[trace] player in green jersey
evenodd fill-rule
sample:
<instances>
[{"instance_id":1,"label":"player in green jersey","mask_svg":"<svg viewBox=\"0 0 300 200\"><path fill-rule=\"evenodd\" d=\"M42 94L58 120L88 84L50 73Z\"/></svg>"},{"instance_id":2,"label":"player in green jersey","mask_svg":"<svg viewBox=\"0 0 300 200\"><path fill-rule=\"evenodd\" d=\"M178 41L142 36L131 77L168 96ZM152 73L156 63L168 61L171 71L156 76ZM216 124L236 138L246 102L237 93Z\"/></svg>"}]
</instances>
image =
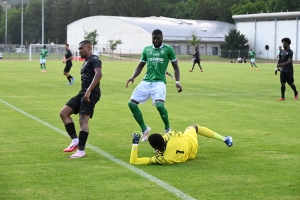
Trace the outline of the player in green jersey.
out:
<instances>
[{"instance_id":1,"label":"player in green jersey","mask_svg":"<svg viewBox=\"0 0 300 200\"><path fill-rule=\"evenodd\" d=\"M46 45L44 45L40 52L40 66L42 71L40 72L46 72L46 58L48 54L48 50L46 49Z\"/></svg>"},{"instance_id":2,"label":"player in green jersey","mask_svg":"<svg viewBox=\"0 0 300 200\"><path fill-rule=\"evenodd\" d=\"M196 124L194 124L188 127L187 127L184 133L175 131L170 132L162 136L161 134L155 133L148 137L149 143L154 150L157 156L149 157L144 157L138 158L138 148L139 140L142 135L138 132L133 133L132 147L131 151L130 162L132 164L171 164L184 162L190 159L194 159L196 157L198 150L198 143L197 134L210 138L213 138L225 142L228 147L231 147L233 144L233 140L231 136L223 136L205 127L202 127Z\"/></svg>"},{"instance_id":3,"label":"player in green jersey","mask_svg":"<svg viewBox=\"0 0 300 200\"><path fill-rule=\"evenodd\" d=\"M163 39L163 35L161 30L156 29L152 33L152 46L146 46L143 51L141 57L140 62L136 68L131 78L127 79L126 88L130 82L134 83L135 78L139 75L147 62L147 70L143 80L140 82L133 92L129 101L128 105L135 119L139 125L141 129L143 134L142 141L146 141L149 133L151 129L147 127L145 123L141 112L137 104L142 104L148 100L151 96L153 106L155 105L165 125L165 132L167 133L171 131L168 117L168 113L164 105L166 98L166 73L169 61L170 61L174 69L174 73L176 81L176 87L179 93L182 92L182 88L180 84L180 71L178 65L177 59L173 48L170 46L162 43Z\"/></svg>"},{"instance_id":4,"label":"player in green jersey","mask_svg":"<svg viewBox=\"0 0 300 200\"><path fill-rule=\"evenodd\" d=\"M251 66L250 70L253 70L253 64L256 68L257 71L258 69L258 68L255 63L255 59L256 53L254 50L253 51L251 47L250 49L249 53L250 57L251 60L250 61Z\"/></svg>"}]
</instances>

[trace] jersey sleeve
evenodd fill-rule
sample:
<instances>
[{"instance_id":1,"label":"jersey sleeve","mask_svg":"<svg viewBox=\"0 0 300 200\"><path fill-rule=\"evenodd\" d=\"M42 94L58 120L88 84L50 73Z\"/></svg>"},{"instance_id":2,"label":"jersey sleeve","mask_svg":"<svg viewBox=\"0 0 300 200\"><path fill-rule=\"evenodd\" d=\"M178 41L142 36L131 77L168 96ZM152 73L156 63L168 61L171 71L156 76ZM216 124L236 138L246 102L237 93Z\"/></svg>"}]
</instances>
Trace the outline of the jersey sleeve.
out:
<instances>
[{"instance_id":1,"label":"jersey sleeve","mask_svg":"<svg viewBox=\"0 0 300 200\"><path fill-rule=\"evenodd\" d=\"M167 163L164 158L162 154L159 154L150 158L148 157L144 157L138 158L138 145L132 145L131 153L130 158L130 164L167 164Z\"/></svg>"},{"instance_id":2,"label":"jersey sleeve","mask_svg":"<svg viewBox=\"0 0 300 200\"><path fill-rule=\"evenodd\" d=\"M292 61L293 55L293 51L291 50L289 50L288 54L289 52L288 56L289 54L288 59L289 57Z\"/></svg>"},{"instance_id":3,"label":"jersey sleeve","mask_svg":"<svg viewBox=\"0 0 300 200\"><path fill-rule=\"evenodd\" d=\"M147 62L146 49L147 48L144 48L142 53L141 56L140 61L143 62Z\"/></svg>"},{"instance_id":4,"label":"jersey sleeve","mask_svg":"<svg viewBox=\"0 0 300 200\"><path fill-rule=\"evenodd\" d=\"M168 56L170 61L173 62L177 60L174 49L170 46L169 45Z\"/></svg>"},{"instance_id":5,"label":"jersey sleeve","mask_svg":"<svg viewBox=\"0 0 300 200\"><path fill-rule=\"evenodd\" d=\"M101 60L99 60L97 56L94 56L92 62L91 60L91 64L93 68L94 69L99 67L102 68L102 64Z\"/></svg>"}]
</instances>

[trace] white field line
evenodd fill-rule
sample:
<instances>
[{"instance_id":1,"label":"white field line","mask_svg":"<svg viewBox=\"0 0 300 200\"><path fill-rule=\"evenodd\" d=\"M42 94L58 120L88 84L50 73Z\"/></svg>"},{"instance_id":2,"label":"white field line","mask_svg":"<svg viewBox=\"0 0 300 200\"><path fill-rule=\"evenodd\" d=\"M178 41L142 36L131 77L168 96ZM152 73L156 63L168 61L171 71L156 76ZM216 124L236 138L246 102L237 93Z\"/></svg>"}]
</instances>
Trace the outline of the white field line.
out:
<instances>
[{"instance_id":1,"label":"white field line","mask_svg":"<svg viewBox=\"0 0 300 200\"><path fill-rule=\"evenodd\" d=\"M108 159L120 165L145 178L172 193L182 199L191 200L195 200L194 198L189 196L183 192L174 187L155 177L123 161L116 158L112 155L102 150L95 146L91 145L87 142L86 147L87 147ZM40 119L16 107L1 99L0 98L0 102L11 108L28 117L48 127L65 136L69 137L67 133L64 131Z\"/></svg>"}]
</instances>

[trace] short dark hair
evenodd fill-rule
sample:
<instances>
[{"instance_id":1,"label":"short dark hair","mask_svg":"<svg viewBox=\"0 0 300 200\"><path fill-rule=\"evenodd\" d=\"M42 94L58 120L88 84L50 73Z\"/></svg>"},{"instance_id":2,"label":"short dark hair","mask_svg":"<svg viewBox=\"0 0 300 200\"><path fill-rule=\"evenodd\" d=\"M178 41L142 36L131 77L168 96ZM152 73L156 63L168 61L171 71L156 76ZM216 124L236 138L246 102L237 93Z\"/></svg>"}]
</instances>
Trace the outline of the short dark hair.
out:
<instances>
[{"instance_id":1,"label":"short dark hair","mask_svg":"<svg viewBox=\"0 0 300 200\"><path fill-rule=\"evenodd\" d=\"M92 45L92 43L88 40L84 40L79 43L80 44L88 44Z\"/></svg>"},{"instance_id":2,"label":"short dark hair","mask_svg":"<svg viewBox=\"0 0 300 200\"><path fill-rule=\"evenodd\" d=\"M281 41L283 44L284 41L288 43L290 45L291 44L291 40L290 39L286 37L287 38L283 38Z\"/></svg>"},{"instance_id":3,"label":"short dark hair","mask_svg":"<svg viewBox=\"0 0 300 200\"><path fill-rule=\"evenodd\" d=\"M69 46L69 44L67 43L64 45Z\"/></svg>"},{"instance_id":4,"label":"short dark hair","mask_svg":"<svg viewBox=\"0 0 300 200\"><path fill-rule=\"evenodd\" d=\"M44 45L43 48L46 48L46 45Z\"/></svg>"},{"instance_id":5,"label":"short dark hair","mask_svg":"<svg viewBox=\"0 0 300 200\"><path fill-rule=\"evenodd\" d=\"M163 136L158 133L153 133L155 134L151 134L148 138L148 140L151 146L156 149L162 151L166 150L165 149L165 142Z\"/></svg>"},{"instance_id":6,"label":"short dark hair","mask_svg":"<svg viewBox=\"0 0 300 200\"><path fill-rule=\"evenodd\" d=\"M163 37L163 34L161 30L157 29L155 29L152 33L152 35L162 35Z\"/></svg>"}]
</instances>

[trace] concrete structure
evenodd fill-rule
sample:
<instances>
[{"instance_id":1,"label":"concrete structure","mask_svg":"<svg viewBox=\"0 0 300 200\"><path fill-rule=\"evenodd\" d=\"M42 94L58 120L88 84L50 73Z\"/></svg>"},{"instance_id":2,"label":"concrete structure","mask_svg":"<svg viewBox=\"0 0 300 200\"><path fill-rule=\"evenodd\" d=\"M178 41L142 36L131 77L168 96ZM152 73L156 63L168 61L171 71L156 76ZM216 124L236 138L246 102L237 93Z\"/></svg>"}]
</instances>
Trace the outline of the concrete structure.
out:
<instances>
[{"instance_id":1,"label":"concrete structure","mask_svg":"<svg viewBox=\"0 0 300 200\"><path fill-rule=\"evenodd\" d=\"M252 47L257 53L258 58L272 59L276 59L278 50L278 46L281 45L281 38L287 37L291 39L291 48L294 52L293 59L299 61L300 59L300 28L299 24L300 12L279 12L277 13L263 13L257 14L235 15L233 17L236 21L236 29L246 36L248 38L250 47ZM266 45L270 46L269 47L269 51L265 49Z\"/></svg>"},{"instance_id":2,"label":"concrete structure","mask_svg":"<svg viewBox=\"0 0 300 200\"><path fill-rule=\"evenodd\" d=\"M85 32L90 32L96 30L99 35L98 39L98 46L96 50L100 53L104 52L105 53L110 52L108 44L108 40L115 40L120 39L124 44L117 46L117 52L136 54L140 54L144 47L152 44L151 34L154 29L158 29L162 30L164 37L164 42L174 47L177 54L189 54L194 52L193 48L188 43L187 39L194 33L201 39L201 54L214 55L218 55L220 50L219 44L224 41L225 34L228 34L229 30L235 28L235 26L231 24L223 22L203 20L190 20L161 17L126 17L104 16L92 16L75 21L67 26L67 42L72 46L77 44L84 39Z\"/></svg>"}]
</instances>

